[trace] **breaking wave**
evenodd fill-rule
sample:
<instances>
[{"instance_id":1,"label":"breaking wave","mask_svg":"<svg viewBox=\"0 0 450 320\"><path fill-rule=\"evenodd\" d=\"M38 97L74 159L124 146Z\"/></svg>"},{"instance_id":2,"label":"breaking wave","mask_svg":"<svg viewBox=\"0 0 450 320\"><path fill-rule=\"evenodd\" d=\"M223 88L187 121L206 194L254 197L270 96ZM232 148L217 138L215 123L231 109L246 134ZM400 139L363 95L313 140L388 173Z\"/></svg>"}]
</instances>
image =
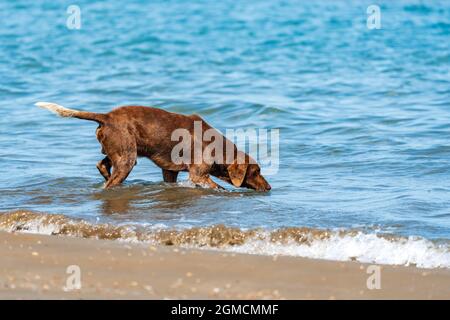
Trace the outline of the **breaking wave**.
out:
<instances>
[{"instance_id":1,"label":"breaking wave","mask_svg":"<svg viewBox=\"0 0 450 320\"><path fill-rule=\"evenodd\" d=\"M204 227L195 227L184 229L170 229L159 226L147 227L139 225L116 225L95 223L69 218L63 215L48 214L25 211L16 211L0 214L0 231L19 232L52 235L62 235L78 237L117 240L133 242L145 242L164 245L172 245L196 248L205 248L251 254L297 256L310 258L343 261L355 261L370 263L415 266L422 268L450 268L450 245L446 243L439 243L418 237L408 237L390 236L373 233L365 233L359 230L327 230L293 227L274 230L254 229L247 230L219 225Z\"/></svg>"}]
</instances>

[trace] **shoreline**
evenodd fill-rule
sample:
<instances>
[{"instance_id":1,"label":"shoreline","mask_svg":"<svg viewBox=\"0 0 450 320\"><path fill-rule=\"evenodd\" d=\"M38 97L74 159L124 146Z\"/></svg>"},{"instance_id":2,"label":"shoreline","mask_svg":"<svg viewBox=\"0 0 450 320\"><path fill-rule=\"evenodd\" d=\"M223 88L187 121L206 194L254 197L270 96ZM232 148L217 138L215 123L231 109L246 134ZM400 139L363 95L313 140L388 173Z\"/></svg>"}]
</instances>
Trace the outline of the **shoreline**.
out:
<instances>
[{"instance_id":1,"label":"shoreline","mask_svg":"<svg viewBox=\"0 0 450 320\"><path fill-rule=\"evenodd\" d=\"M284 227L276 229L253 228L249 229L223 225L195 226L184 228L171 228L167 227L149 228L136 224L116 224L87 221L79 218L74 218L59 214L42 213L24 210L17 210L0 214L0 231L29 233L45 235L51 235L72 236L82 238L124 241L128 243L136 243L197 248L223 251L233 253L286 256L335 261L357 261L361 263L368 263L385 265L414 266L427 269L440 268L450 269L450 242L440 243L420 237L367 233L357 229L317 229L309 227Z\"/></svg>"},{"instance_id":2,"label":"shoreline","mask_svg":"<svg viewBox=\"0 0 450 320\"><path fill-rule=\"evenodd\" d=\"M0 299L450 299L450 269L422 269L415 267L384 265L375 266L380 273L380 289L368 290L367 283L374 265L352 262L343 262L284 256L268 256L183 248L171 246L126 243L116 241L6 232L0 231L0 256ZM67 289L73 274L67 273L69 265L79 267L81 283L81 289Z\"/></svg>"}]
</instances>

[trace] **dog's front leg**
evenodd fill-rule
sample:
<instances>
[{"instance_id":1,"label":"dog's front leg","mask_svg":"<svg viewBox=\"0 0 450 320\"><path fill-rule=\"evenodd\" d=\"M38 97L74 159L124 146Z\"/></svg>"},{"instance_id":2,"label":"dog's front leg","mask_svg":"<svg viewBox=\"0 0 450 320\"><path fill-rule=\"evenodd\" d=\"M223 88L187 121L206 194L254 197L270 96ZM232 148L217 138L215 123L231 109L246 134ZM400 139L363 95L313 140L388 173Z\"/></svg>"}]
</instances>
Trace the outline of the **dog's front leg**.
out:
<instances>
[{"instance_id":1,"label":"dog's front leg","mask_svg":"<svg viewBox=\"0 0 450 320\"><path fill-rule=\"evenodd\" d=\"M215 182L208 176L201 176L203 177L195 176L191 177L190 175L190 180L196 185L202 187L204 187L216 189L224 189L223 187L219 185Z\"/></svg>"},{"instance_id":2,"label":"dog's front leg","mask_svg":"<svg viewBox=\"0 0 450 320\"><path fill-rule=\"evenodd\" d=\"M189 178L191 182L198 186L211 188L216 189L224 189L224 188L213 181L209 175L209 167L202 165L194 165L189 168Z\"/></svg>"}]
</instances>

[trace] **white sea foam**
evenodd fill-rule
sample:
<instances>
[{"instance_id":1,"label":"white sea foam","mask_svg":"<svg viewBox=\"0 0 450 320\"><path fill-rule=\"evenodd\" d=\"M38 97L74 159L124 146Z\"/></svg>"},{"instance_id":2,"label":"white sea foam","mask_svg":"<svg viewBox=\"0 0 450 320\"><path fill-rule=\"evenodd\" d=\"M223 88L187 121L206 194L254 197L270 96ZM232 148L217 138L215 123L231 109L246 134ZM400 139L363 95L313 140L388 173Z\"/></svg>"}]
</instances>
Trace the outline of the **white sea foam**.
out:
<instances>
[{"instance_id":1,"label":"white sea foam","mask_svg":"<svg viewBox=\"0 0 450 320\"><path fill-rule=\"evenodd\" d=\"M317 239L313 240L309 243L299 243L291 241L287 244L254 239L247 241L244 245L225 248L228 251L252 254L296 256L317 259L321 259L343 261L348 261L353 260L365 263L385 264L396 265L403 265L407 266L414 265L421 268L450 268L450 253L448 245L440 245L425 239L416 237L389 239L384 238L374 234L366 234L359 232L360 233L343 235L335 234L327 239Z\"/></svg>"}]
</instances>

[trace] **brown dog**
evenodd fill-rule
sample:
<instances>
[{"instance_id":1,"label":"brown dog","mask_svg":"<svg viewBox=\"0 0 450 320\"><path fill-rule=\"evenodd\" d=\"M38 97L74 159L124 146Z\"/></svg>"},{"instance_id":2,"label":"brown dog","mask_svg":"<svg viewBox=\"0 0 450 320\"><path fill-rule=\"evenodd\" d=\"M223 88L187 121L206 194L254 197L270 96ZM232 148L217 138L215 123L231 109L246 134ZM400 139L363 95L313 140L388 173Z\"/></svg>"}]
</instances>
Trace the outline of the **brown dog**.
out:
<instances>
[{"instance_id":1,"label":"brown dog","mask_svg":"<svg viewBox=\"0 0 450 320\"><path fill-rule=\"evenodd\" d=\"M98 169L106 181L105 188L110 188L121 184L127 177L135 165L137 157L147 157L162 169L164 182L176 182L179 171L188 171L190 180L197 185L215 188L222 188L211 179L210 174L237 187L244 187L254 189L258 191L269 191L271 187L261 174L259 165L248 155L237 150L234 144L216 131L197 115L182 115L151 107L133 106L120 107L106 114L87 112L68 109L56 104L38 101L37 106L47 109L63 117L70 117L94 121L100 124L96 132L97 138L102 146L102 153L107 156L96 165ZM227 147L222 156L223 161L214 161L220 158L212 152L212 156L195 161L195 153L199 149L202 155L208 144L195 134L195 127L200 124L202 133L213 130ZM190 161L173 161L173 151L179 141L172 141L172 133L177 129L183 129L192 137L190 145L194 153L184 159Z\"/></svg>"}]
</instances>

